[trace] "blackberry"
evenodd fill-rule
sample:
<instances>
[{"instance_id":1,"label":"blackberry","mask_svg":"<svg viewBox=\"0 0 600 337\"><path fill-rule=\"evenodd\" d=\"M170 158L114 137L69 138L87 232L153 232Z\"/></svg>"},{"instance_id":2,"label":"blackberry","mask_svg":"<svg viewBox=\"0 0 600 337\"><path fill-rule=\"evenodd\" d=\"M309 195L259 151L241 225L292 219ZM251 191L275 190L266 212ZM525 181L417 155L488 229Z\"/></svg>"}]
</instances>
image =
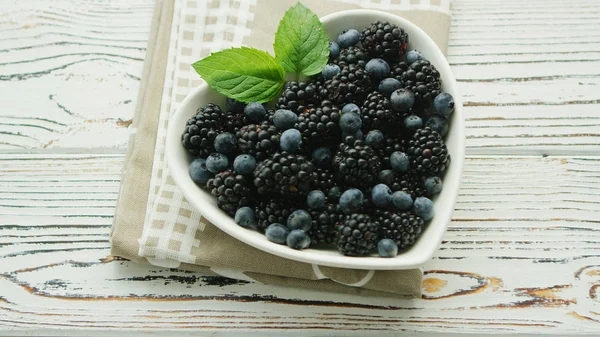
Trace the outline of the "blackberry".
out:
<instances>
[{"instance_id":1,"label":"blackberry","mask_svg":"<svg viewBox=\"0 0 600 337\"><path fill-rule=\"evenodd\" d=\"M331 188L337 185L335 178L332 172L327 169L323 168L316 168L313 173L314 176L312 185L313 189L318 189L327 194Z\"/></svg>"},{"instance_id":2,"label":"blackberry","mask_svg":"<svg viewBox=\"0 0 600 337\"><path fill-rule=\"evenodd\" d=\"M409 66L406 62L398 62L400 63L391 64L391 69L390 76L395 79L401 82L402 87L404 87L403 73L408 70Z\"/></svg>"},{"instance_id":3,"label":"blackberry","mask_svg":"<svg viewBox=\"0 0 600 337\"><path fill-rule=\"evenodd\" d=\"M323 209L316 211L311 211L310 213L312 220L312 225L308 232L309 235L313 244L332 244L335 240L337 226L339 225L343 218L341 213L337 204L326 204Z\"/></svg>"},{"instance_id":4,"label":"blackberry","mask_svg":"<svg viewBox=\"0 0 600 337\"><path fill-rule=\"evenodd\" d=\"M186 124L185 129L182 135L182 145L193 155L205 158L211 153L215 152L214 145L214 141L217 135L223 131L224 125L223 113L220 107L214 104L207 104L206 106L198 108L197 114L188 120Z\"/></svg>"},{"instance_id":5,"label":"blackberry","mask_svg":"<svg viewBox=\"0 0 600 337\"><path fill-rule=\"evenodd\" d=\"M396 25L383 21L377 21L364 29L361 35L361 42L363 47L371 58L382 58L388 61L395 61L405 54L408 41L408 34L401 28Z\"/></svg>"},{"instance_id":6,"label":"blackberry","mask_svg":"<svg viewBox=\"0 0 600 337\"><path fill-rule=\"evenodd\" d=\"M254 184L260 194L278 194L289 197L305 197L310 191L314 177L313 173L314 167L310 160L302 155L292 154L285 152L277 152L272 157L257 164L254 173Z\"/></svg>"},{"instance_id":7,"label":"blackberry","mask_svg":"<svg viewBox=\"0 0 600 337\"><path fill-rule=\"evenodd\" d=\"M382 169L390 169L390 156L392 153L397 151L402 152L406 152L406 148L408 143L409 142L399 137L388 136L384 140L382 146L374 149L377 155L380 160Z\"/></svg>"},{"instance_id":8,"label":"blackberry","mask_svg":"<svg viewBox=\"0 0 600 337\"><path fill-rule=\"evenodd\" d=\"M368 56L366 52L362 49L356 46L352 46L341 50L338 58L334 60L335 65L336 63L341 68L351 64L358 65L364 68L368 60Z\"/></svg>"},{"instance_id":9,"label":"blackberry","mask_svg":"<svg viewBox=\"0 0 600 337\"><path fill-rule=\"evenodd\" d=\"M450 156L442 138L437 131L433 131L429 126L416 131L413 137L409 142L407 152L407 154L411 160L410 164L412 169L422 174L437 174L442 173L446 170L450 163Z\"/></svg>"},{"instance_id":10,"label":"blackberry","mask_svg":"<svg viewBox=\"0 0 600 337\"><path fill-rule=\"evenodd\" d=\"M327 93L324 86L316 80L311 82L286 82L283 93L278 99L276 105L277 109L287 109L299 114L303 112L311 105L318 106L323 98L327 97Z\"/></svg>"},{"instance_id":11,"label":"blackberry","mask_svg":"<svg viewBox=\"0 0 600 337\"><path fill-rule=\"evenodd\" d=\"M322 107L312 107L299 114L297 123L295 124L295 128L300 131L304 145L313 148L324 144L328 144L335 140L339 139L341 132L339 126L340 110L334 106L324 106Z\"/></svg>"},{"instance_id":12,"label":"blackberry","mask_svg":"<svg viewBox=\"0 0 600 337\"><path fill-rule=\"evenodd\" d=\"M237 209L244 206L251 206L253 198L252 182L244 176L237 174L231 170L228 170L217 174L207 182L207 187L210 191L212 195L216 197L218 206L223 210L233 217Z\"/></svg>"},{"instance_id":13,"label":"blackberry","mask_svg":"<svg viewBox=\"0 0 600 337\"><path fill-rule=\"evenodd\" d=\"M235 135L237 140L238 148L241 153L252 155L257 161L263 160L279 149L279 140L280 136L276 127L268 122L264 122L260 124L252 124L241 127Z\"/></svg>"},{"instance_id":14,"label":"blackberry","mask_svg":"<svg viewBox=\"0 0 600 337\"><path fill-rule=\"evenodd\" d=\"M388 98L387 98L378 91L372 91L367 97L362 106L360 116L362 120L362 126L363 132L377 129L380 130L390 130L394 129L395 114L392 110L391 104Z\"/></svg>"},{"instance_id":15,"label":"blackberry","mask_svg":"<svg viewBox=\"0 0 600 337\"><path fill-rule=\"evenodd\" d=\"M394 241L400 250L401 249L413 245L421 233L424 225L424 220L418 216L407 212L399 213L391 212L389 211L377 210L375 214L375 220L380 224L379 233L379 239L390 239Z\"/></svg>"},{"instance_id":16,"label":"blackberry","mask_svg":"<svg viewBox=\"0 0 600 337\"><path fill-rule=\"evenodd\" d=\"M346 218L338 227L336 241L340 253L351 256L365 256L370 254L376 247L378 241L379 227L378 223L372 220L370 216L366 214L354 213Z\"/></svg>"},{"instance_id":17,"label":"blackberry","mask_svg":"<svg viewBox=\"0 0 600 337\"><path fill-rule=\"evenodd\" d=\"M418 197L429 196L426 189L424 185L424 180L421 174L413 171L410 171L403 174L394 173L394 178L392 184L388 185L393 192L399 191L403 191L412 196L410 197L414 200Z\"/></svg>"},{"instance_id":18,"label":"blackberry","mask_svg":"<svg viewBox=\"0 0 600 337\"><path fill-rule=\"evenodd\" d=\"M352 64L343 67L340 73L336 75L330 80L326 81L325 85L329 100L334 104L341 106L346 103L361 102L363 101L367 93L371 91L371 81L368 72L361 66Z\"/></svg>"},{"instance_id":19,"label":"blackberry","mask_svg":"<svg viewBox=\"0 0 600 337\"><path fill-rule=\"evenodd\" d=\"M274 198L260 201L254 209L255 216L257 221L258 229L263 232L270 225L274 223L286 224L287 219L292 212L300 208L288 199L280 198Z\"/></svg>"},{"instance_id":20,"label":"blackberry","mask_svg":"<svg viewBox=\"0 0 600 337\"><path fill-rule=\"evenodd\" d=\"M346 143L340 143L339 150L334 157L333 164L333 169L337 174L339 179L343 182L346 187L355 187L361 189L366 189L371 187L375 184L381 165L379 159L371 147L365 145L363 141L357 140L350 145Z\"/></svg>"},{"instance_id":21,"label":"blackberry","mask_svg":"<svg viewBox=\"0 0 600 337\"><path fill-rule=\"evenodd\" d=\"M235 135L241 128L247 125L251 124L244 115L243 113L237 113L231 111L224 114L223 118L224 130L231 133Z\"/></svg>"},{"instance_id":22,"label":"blackberry","mask_svg":"<svg viewBox=\"0 0 600 337\"><path fill-rule=\"evenodd\" d=\"M413 109L418 113L422 112L425 109L429 108L434 99L441 91L440 73L436 69L428 60L418 60L411 64L402 74L402 80L406 89L411 90L415 96L415 101Z\"/></svg>"}]
</instances>

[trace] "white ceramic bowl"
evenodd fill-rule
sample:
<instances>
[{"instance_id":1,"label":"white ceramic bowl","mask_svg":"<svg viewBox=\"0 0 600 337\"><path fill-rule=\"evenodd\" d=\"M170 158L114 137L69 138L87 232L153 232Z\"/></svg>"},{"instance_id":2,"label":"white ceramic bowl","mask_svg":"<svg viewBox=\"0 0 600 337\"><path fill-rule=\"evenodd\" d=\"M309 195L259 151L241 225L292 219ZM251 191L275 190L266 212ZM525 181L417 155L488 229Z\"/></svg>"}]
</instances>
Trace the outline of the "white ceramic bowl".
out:
<instances>
[{"instance_id":1,"label":"white ceramic bowl","mask_svg":"<svg viewBox=\"0 0 600 337\"><path fill-rule=\"evenodd\" d=\"M204 84L192 91L185 99L170 121L166 143L167 159L171 174L187 199L202 215L222 230L241 241L262 250L288 259L320 265L345 268L387 270L406 269L417 267L428 261L435 252L450 221L458 191L464 158L464 133L463 110L453 74L444 56L430 37L419 28L407 20L385 12L369 10L351 10L328 15L321 19L331 41L335 39L343 30L353 28L360 30L372 22L382 20L394 23L403 28L409 35L408 50L416 49L422 52L440 72L444 91L454 95L455 110L451 118L450 131L446 138L446 142L451 158L451 163L443 178L444 188L434 201L435 216L429 223L415 245L393 258L369 257L349 257L341 255L335 248L328 250L314 249L296 250L268 241L264 235L258 232L239 227L229 216L218 208L213 197L193 183L188 174L188 166L192 158L181 145L180 138L187 120L195 114L198 107L212 102L225 107L225 98Z\"/></svg>"}]
</instances>

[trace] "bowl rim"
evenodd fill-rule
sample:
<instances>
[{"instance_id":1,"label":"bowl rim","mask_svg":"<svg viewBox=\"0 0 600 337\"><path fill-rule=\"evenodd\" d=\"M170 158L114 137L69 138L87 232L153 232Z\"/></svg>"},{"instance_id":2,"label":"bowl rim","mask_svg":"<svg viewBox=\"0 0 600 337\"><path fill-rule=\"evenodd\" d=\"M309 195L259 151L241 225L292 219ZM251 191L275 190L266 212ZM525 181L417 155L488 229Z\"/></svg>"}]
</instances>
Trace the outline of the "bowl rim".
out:
<instances>
[{"instance_id":1,"label":"bowl rim","mask_svg":"<svg viewBox=\"0 0 600 337\"><path fill-rule=\"evenodd\" d=\"M448 227L457 197L464 163L465 144L463 106L460 97L454 93L455 109L452 119L452 132L458 132L457 145L451 154L453 167L456 171L456 187L451 200L446 201L451 203L443 213L436 213L436 217L447 219L436 230L428 234L428 240L434 240L436 243L423 247L418 254L410 258L402 258L402 254L392 258L382 258L378 256L354 257L339 255L330 255L319 253L317 249L297 250L268 241L265 236L245 235L248 230L237 225L230 216L225 213L216 206L208 205L215 208L215 212L203 210L198 206L200 194L194 192L207 193L192 183L193 189L187 187L192 181L189 176L187 167L179 166L176 151L168 151L175 146L180 146L180 132L176 127L174 122L169 123L165 148L167 164L174 180L192 206L205 218L220 229L234 238L263 251L289 260L324 266L353 269L380 270L398 270L416 268L421 266L430 260L439 247L443 235ZM403 27L409 27L419 33L419 38L424 38L435 47L429 52L438 53L437 57L445 61L435 67L446 77L445 82L456 90L456 80L445 57L433 40L420 28L408 20L396 15L376 10L360 9L355 9L333 13L320 18L324 25L330 21L357 15L374 15L383 20L391 21ZM168 120L173 121L194 98L206 90L213 90L204 82L188 94L179 106L177 110ZM223 214L231 220L223 224Z\"/></svg>"}]
</instances>

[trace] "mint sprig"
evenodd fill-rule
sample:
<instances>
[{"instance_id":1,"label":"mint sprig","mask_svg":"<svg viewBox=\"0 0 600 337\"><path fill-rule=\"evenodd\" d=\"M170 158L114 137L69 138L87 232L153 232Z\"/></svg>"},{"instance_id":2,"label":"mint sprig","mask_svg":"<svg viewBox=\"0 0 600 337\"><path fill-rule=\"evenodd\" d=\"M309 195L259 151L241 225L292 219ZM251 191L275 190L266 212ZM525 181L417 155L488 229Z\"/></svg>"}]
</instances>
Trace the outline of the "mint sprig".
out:
<instances>
[{"instance_id":1,"label":"mint sprig","mask_svg":"<svg viewBox=\"0 0 600 337\"><path fill-rule=\"evenodd\" d=\"M274 48L276 56L283 66L286 72L296 73L297 78L300 73L309 76L319 73L327 63L329 56L329 41L324 28L317 15L299 2L288 10L280 22L275 37Z\"/></svg>"},{"instance_id":2,"label":"mint sprig","mask_svg":"<svg viewBox=\"0 0 600 337\"><path fill-rule=\"evenodd\" d=\"M266 52L252 48L242 47L225 50L212 54L208 57L196 62L192 66L196 71L208 84L212 88L224 95L242 102L267 102L278 96L282 89L285 77L284 70L278 61Z\"/></svg>"},{"instance_id":3,"label":"mint sprig","mask_svg":"<svg viewBox=\"0 0 600 337\"><path fill-rule=\"evenodd\" d=\"M285 72L295 73L297 79L301 73L309 77L320 72L327 63L329 55L329 43L327 35L323 26L316 15L299 2L286 12L279 24L275 38L274 47L276 58L266 52L252 48L242 47L220 51L192 64L197 73L205 80L210 87L227 97L243 102L257 102L261 103L273 100L281 93L285 80Z\"/></svg>"}]
</instances>

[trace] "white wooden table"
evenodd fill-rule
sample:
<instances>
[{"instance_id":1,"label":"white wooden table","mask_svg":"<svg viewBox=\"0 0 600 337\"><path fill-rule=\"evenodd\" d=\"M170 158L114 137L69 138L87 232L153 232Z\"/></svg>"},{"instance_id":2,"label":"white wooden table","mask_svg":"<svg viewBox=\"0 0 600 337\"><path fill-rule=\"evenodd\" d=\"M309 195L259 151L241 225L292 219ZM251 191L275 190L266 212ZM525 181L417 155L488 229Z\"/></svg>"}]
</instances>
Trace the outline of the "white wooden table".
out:
<instances>
[{"instance_id":1,"label":"white wooden table","mask_svg":"<svg viewBox=\"0 0 600 337\"><path fill-rule=\"evenodd\" d=\"M395 335L401 330L429 336L530 333L549 335L600 335L600 90L600 0L456 0L448 55L466 102L467 154L463 184L450 227L435 258L425 266L424 297L418 300L356 297L280 288L145 266L109 258L108 240L126 144L138 88L153 5L152 0L88 0L18 1L0 0L0 335L134 336L154 332L158 335L284 335Z\"/></svg>"}]
</instances>

